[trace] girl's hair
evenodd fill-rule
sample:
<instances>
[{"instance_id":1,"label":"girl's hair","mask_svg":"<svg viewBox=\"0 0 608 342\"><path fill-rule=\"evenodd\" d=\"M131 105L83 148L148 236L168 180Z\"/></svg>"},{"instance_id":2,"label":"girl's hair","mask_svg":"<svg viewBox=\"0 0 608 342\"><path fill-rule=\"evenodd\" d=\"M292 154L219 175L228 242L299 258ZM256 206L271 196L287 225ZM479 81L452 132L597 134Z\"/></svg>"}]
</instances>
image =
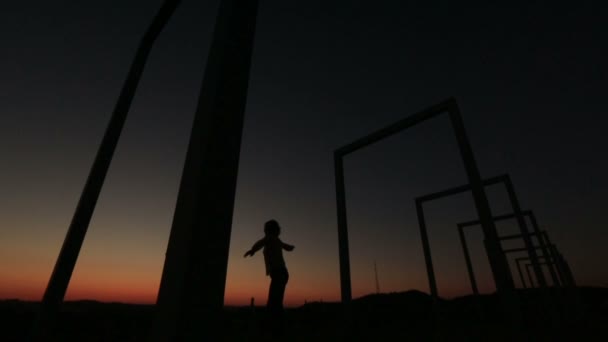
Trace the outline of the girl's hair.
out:
<instances>
[{"instance_id":1,"label":"girl's hair","mask_svg":"<svg viewBox=\"0 0 608 342\"><path fill-rule=\"evenodd\" d=\"M264 231L266 235L277 236L280 234L280 227L277 221L273 219L266 222L264 227Z\"/></svg>"}]
</instances>

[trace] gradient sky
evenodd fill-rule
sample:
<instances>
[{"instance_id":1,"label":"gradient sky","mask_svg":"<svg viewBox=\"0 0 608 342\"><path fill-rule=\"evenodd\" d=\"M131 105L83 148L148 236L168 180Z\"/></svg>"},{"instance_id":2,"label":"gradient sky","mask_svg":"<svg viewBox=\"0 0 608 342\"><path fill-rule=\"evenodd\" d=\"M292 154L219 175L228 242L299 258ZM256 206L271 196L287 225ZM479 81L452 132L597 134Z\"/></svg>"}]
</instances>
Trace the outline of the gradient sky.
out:
<instances>
[{"instance_id":1,"label":"gradient sky","mask_svg":"<svg viewBox=\"0 0 608 342\"><path fill-rule=\"evenodd\" d=\"M337 300L339 296L338 259L332 151L368 133L452 96L458 100L482 177L510 173L524 209L532 209L570 263L580 285L608 285L605 202L608 191L608 120L606 116L608 41L605 9L580 2L546 7L534 0L502 7L456 4L442 5L427 1L293 1L261 0L243 137L226 292L226 304L247 304L251 296L265 304L269 278L265 277L262 254L243 260L242 255L263 233L263 222L274 217L283 227L281 238L297 247L285 256L291 274L285 302L296 306L307 300ZM41 299L97 149L140 38L159 7L161 0L10 2L0 14L0 298ZM218 1L185 0L154 47L120 141L68 291L67 298L152 303L156 297L188 139L215 18ZM428 290L413 198L466 182L447 117L442 117L352 154L345 161L353 291L355 297L375 291L373 263L377 261L381 291ZM427 204L427 217L440 294L449 297L470 292L455 223L476 218L469 193ZM480 231L471 231L470 243L482 292L494 291ZM509 212L503 188L488 188L494 215ZM514 223L499 223L500 233L516 232Z\"/></svg>"}]
</instances>

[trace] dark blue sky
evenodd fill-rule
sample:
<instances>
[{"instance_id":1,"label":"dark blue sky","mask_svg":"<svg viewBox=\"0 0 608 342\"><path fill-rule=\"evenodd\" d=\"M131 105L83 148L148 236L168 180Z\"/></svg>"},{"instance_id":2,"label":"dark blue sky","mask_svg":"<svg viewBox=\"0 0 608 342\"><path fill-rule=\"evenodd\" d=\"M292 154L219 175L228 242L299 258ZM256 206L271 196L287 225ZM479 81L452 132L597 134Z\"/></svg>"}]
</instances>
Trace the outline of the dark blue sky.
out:
<instances>
[{"instance_id":1,"label":"dark blue sky","mask_svg":"<svg viewBox=\"0 0 608 342\"><path fill-rule=\"evenodd\" d=\"M510 173L524 208L535 210L541 225L547 229L570 262L580 283L594 285L608 284L604 199L608 191L606 145L607 46L606 8L584 2L549 6L537 1L492 5L441 4L428 1L261 1L242 147L227 296L244 282L265 288L262 265L241 260L242 253L261 235L263 221L276 217L284 228L283 237L298 247L287 261L293 274L291 288L301 298L319 295L338 298L337 242L332 151L359 137L452 96L458 100L482 176ZM13 281L20 273L40 274L35 287L40 293L52 268L95 153L139 40L162 1L36 1L5 4L0 15L0 157L2 161L0 204L0 280ZM183 1L153 50L126 125L74 276L99 266L106 273L137 274L158 284L185 152L217 8L217 1ZM378 260L382 288L394 291L415 288L428 290L413 202L414 197L464 183L465 179L447 118L441 118L351 155L345 160L354 289L355 296L374 291L373 260ZM469 291L454 223L475 218L468 194L428 205L429 225L441 294L454 294ZM507 212L504 190L489 189L495 214ZM488 283L490 278L481 248L473 247L481 277ZM498 228L506 232L516 228L507 224ZM23 259L18 269L10 263ZM480 245L480 233L471 238Z\"/></svg>"}]
</instances>

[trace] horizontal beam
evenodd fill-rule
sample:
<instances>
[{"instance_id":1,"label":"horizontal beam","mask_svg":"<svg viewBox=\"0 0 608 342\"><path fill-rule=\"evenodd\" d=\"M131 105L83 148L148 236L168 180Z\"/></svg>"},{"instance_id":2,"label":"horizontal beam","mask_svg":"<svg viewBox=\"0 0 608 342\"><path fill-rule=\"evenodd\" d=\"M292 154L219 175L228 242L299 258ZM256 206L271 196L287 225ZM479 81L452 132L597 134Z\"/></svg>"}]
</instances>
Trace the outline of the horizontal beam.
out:
<instances>
[{"instance_id":1,"label":"horizontal beam","mask_svg":"<svg viewBox=\"0 0 608 342\"><path fill-rule=\"evenodd\" d=\"M495 217L494 216L494 221L500 221L505 220L512 219L517 217L517 215L513 213L509 214L500 215ZM480 224L479 220L473 220L464 222L458 224L459 227L464 227L478 225ZM529 210L523 210L525 211L521 211L522 216L531 216L533 211Z\"/></svg>"},{"instance_id":2,"label":"horizontal beam","mask_svg":"<svg viewBox=\"0 0 608 342\"><path fill-rule=\"evenodd\" d=\"M381 129L359 139L338 149L334 153L335 155L342 156L353 152L399 132L440 114L447 111L451 107L455 106L455 99L450 98L442 102L405 118Z\"/></svg>"},{"instance_id":3,"label":"horizontal beam","mask_svg":"<svg viewBox=\"0 0 608 342\"><path fill-rule=\"evenodd\" d=\"M423 202L434 200L445 197L450 196L469 191L471 190L471 185L467 184L440 191L422 196L416 198L416 202L422 203ZM506 175L501 175L482 180L482 185L487 186L497 184L504 181L508 175L504 174Z\"/></svg>"},{"instance_id":4,"label":"horizontal beam","mask_svg":"<svg viewBox=\"0 0 608 342\"><path fill-rule=\"evenodd\" d=\"M522 248L516 248L503 250L504 253L509 253L518 252L527 251L528 249L524 247L520 247ZM535 246L532 248L536 249L540 249L546 246ZM553 246L555 245L545 245L549 247Z\"/></svg>"},{"instance_id":5,"label":"horizontal beam","mask_svg":"<svg viewBox=\"0 0 608 342\"><path fill-rule=\"evenodd\" d=\"M522 262L520 261L530 260L530 257L520 257L515 259L516 262ZM543 256L538 256L538 259L545 259L545 257Z\"/></svg>"},{"instance_id":6,"label":"horizontal beam","mask_svg":"<svg viewBox=\"0 0 608 342\"><path fill-rule=\"evenodd\" d=\"M552 261L548 261L550 262L540 262L539 265L552 265L555 263ZM526 264L525 263L525 267L527 267L527 268L532 266L532 264L530 263Z\"/></svg>"},{"instance_id":7,"label":"horizontal beam","mask_svg":"<svg viewBox=\"0 0 608 342\"><path fill-rule=\"evenodd\" d=\"M522 238L524 236L521 234L512 234L514 235L499 236L499 240L509 240ZM526 235L532 236L539 235L535 232L530 232Z\"/></svg>"}]
</instances>

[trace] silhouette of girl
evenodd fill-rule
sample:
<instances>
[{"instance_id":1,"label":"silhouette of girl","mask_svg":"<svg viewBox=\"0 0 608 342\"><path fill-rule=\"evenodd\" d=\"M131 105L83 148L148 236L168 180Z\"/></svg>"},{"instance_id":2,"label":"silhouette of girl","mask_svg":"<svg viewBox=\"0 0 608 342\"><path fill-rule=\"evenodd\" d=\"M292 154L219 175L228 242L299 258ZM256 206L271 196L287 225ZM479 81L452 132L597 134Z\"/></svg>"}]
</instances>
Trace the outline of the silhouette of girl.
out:
<instances>
[{"instance_id":1,"label":"silhouette of girl","mask_svg":"<svg viewBox=\"0 0 608 342\"><path fill-rule=\"evenodd\" d=\"M253 256L259 249L264 248L263 252L264 256L266 270L266 274L271 277L267 306L268 311L273 315L281 314L283 311L283 300L286 286L289 276L283 257L282 250L292 251L295 246L284 243L279 239L280 231L280 226L276 220L271 220L266 222L264 227L265 237L255 243L250 250L245 253L244 257Z\"/></svg>"}]
</instances>

